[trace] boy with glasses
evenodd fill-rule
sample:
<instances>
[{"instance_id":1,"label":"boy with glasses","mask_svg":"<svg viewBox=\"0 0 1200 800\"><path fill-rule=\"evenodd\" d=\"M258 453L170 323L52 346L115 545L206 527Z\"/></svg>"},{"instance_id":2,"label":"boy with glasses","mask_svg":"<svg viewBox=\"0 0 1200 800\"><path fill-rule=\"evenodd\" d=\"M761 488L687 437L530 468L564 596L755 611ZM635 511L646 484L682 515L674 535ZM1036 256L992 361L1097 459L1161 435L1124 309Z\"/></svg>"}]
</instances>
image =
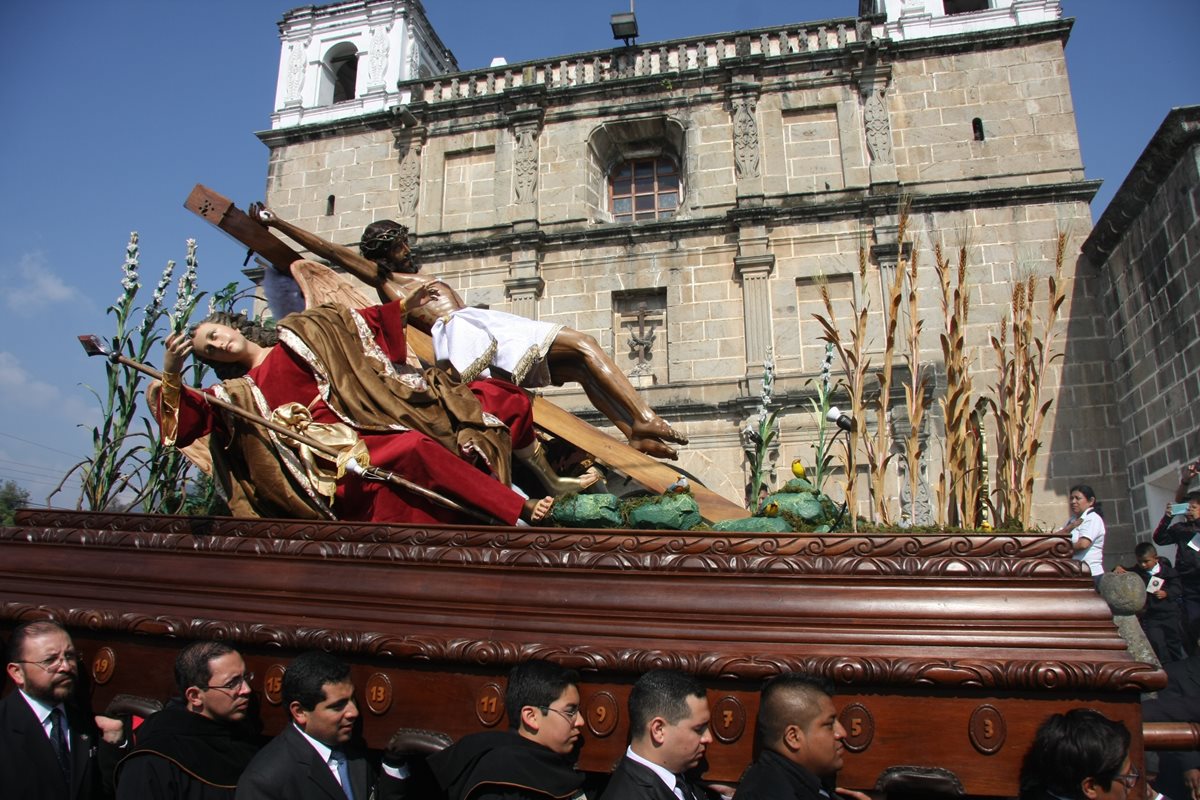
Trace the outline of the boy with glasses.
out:
<instances>
[{"instance_id":1,"label":"boy with glasses","mask_svg":"<svg viewBox=\"0 0 1200 800\"><path fill-rule=\"evenodd\" d=\"M505 699L505 707L510 726L510 731L487 731L469 735L456 744L429 758L428 763L436 779L450 800L544 800L548 798L580 800L587 797L582 788L585 775L575 769L572 756L580 743L583 724L577 673L547 661L532 660L516 666L510 671Z\"/></svg>"},{"instance_id":2,"label":"boy with glasses","mask_svg":"<svg viewBox=\"0 0 1200 800\"><path fill-rule=\"evenodd\" d=\"M227 800L233 797L238 778L258 749L258 742L245 722L251 703L253 673L248 672L242 656L229 643L200 640L181 650L175 662L175 679L181 695L152 717L138 730L137 748L117 766L117 800L148 798L155 800Z\"/></svg>"}]
</instances>

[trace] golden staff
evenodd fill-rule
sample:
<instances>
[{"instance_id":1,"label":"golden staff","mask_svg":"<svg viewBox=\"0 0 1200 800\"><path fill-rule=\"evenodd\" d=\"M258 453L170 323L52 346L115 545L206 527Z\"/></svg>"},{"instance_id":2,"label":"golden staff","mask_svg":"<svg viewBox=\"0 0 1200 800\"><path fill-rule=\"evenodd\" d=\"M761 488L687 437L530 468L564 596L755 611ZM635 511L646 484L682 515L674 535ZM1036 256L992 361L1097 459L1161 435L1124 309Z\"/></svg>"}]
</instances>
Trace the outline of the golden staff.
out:
<instances>
[{"instance_id":1,"label":"golden staff","mask_svg":"<svg viewBox=\"0 0 1200 800\"><path fill-rule=\"evenodd\" d=\"M426 498L440 505L490 525L506 525L504 521L474 509L468 508L439 493L415 483L392 471L371 465L364 467L353 459L347 459L345 465L347 470L372 480L387 482ZM189 386L185 388L215 406L309 447L336 462L339 454L338 450L318 440L247 411L233 404ZM93 335L79 335L78 339L88 356L103 356L112 361L141 372L161 381L164 375L158 370L107 349L100 337Z\"/></svg>"}]
</instances>

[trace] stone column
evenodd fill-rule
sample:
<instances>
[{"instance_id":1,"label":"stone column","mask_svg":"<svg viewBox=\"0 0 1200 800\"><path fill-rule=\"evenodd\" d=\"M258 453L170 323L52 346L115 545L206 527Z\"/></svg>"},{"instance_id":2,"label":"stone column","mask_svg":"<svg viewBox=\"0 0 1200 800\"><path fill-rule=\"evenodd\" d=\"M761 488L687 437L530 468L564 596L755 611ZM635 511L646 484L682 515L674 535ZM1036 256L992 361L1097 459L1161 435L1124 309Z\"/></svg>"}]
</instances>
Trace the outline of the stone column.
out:
<instances>
[{"instance_id":1,"label":"stone column","mask_svg":"<svg viewBox=\"0 0 1200 800\"><path fill-rule=\"evenodd\" d=\"M392 55L390 51L392 26L398 21L402 25L407 25L407 14L402 10L394 19L390 11L381 9L368 13L370 23L366 58L360 61L360 69L364 72L363 95L387 95L387 68Z\"/></svg>"},{"instance_id":2,"label":"stone column","mask_svg":"<svg viewBox=\"0 0 1200 800\"><path fill-rule=\"evenodd\" d=\"M893 156L889 114L887 102L887 90L890 84L891 66L880 62L877 56L868 56L862 67L852 71L852 76L858 87L863 106L864 133L871 160L869 167L871 184L896 183L898 179Z\"/></svg>"},{"instance_id":3,"label":"stone column","mask_svg":"<svg viewBox=\"0 0 1200 800\"><path fill-rule=\"evenodd\" d=\"M768 351L773 345L772 305L769 282L775 262L775 256L769 250L769 242L765 224L748 224L739 231L739 253L734 259L735 270L742 280L743 319L746 347L746 375L753 381L760 380Z\"/></svg>"},{"instance_id":4,"label":"stone column","mask_svg":"<svg viewBox=\"0 0 1200 800\"><path fill-rule=\"evenodd\" d=\"M540 103L533 101L517 102L516 107L507 114L513 139L512 177L514 210L513 221L518 230L536 228L538 217L537 191L539 164L539 145L538 138L543 122L544 110Z\"/></svg>"},{"instance_id":5,"label":"stone column","mask_svg":"<svg viewBox=\"0 0 1200 800\"><path fill-rule=\"evenodd\" d=\"M422 153L427 135L427 128L422 125L407 126L393 128L394 140L400 166L397 176L397 204L401 223L406 225L413 234L417 232L417 210L420 198Z\"/></svg>"},{"instance_id":6,"label":"stone column","mask_svg":"<svg viewBox=\"0 0 1200 800\"><path fill-rule=\"evenodd\" d=\"M543 293L545 285L544 280L538 275L514 275L510 271L510 277L504 281L505 290L511 304L510 312L516 315L530 319L538 319L537 303ZM522 265L513 263L513 271L517 271ZM532 266L536 270L536 260ZM528 269L521 269L522 272L528 272Z\"/></svg>"},{"instance_id":7,"label":"stone column","mask_svg":"<svg viewBox=\"0 0 1200 800\"><path fill-rule=\"evenodd\" d=\"M756 109L761 90L761 84L756 73L741 72L733 74L729 88L729 101L733 132L733 143L735 174L739 205L761 206L764 191L761 165L762 153Z\"/></svg>"},{"instance_id":8,"label":"stone column","mask_svg":"<svg viewBox=\"0 0 1200 800\"><path fill-rule=\"evenodd\" d=\"M287 47L288 52L287 59L286 76L284 80L284 108L300 108L303 102L302 94L307 64L307 51L311 43L311 37L305 37L288 42Z\"/></svg>"}]
</instances>

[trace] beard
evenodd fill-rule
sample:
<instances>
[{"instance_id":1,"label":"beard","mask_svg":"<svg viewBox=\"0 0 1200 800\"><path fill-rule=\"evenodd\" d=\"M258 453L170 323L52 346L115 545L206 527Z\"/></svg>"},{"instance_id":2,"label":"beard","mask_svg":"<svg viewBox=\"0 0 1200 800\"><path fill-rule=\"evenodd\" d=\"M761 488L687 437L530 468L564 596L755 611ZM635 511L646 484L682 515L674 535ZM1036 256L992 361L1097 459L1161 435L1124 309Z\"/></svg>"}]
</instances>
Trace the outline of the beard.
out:
<instances>
[{"instance_id":1,"label":"beard","mask_svg":"<svg viewBox=\"0 0 1200 800\"><path fill-rule=\"evenodd\" d=\"M47 686L33 687L26 683L25 690L28 695L49 706L54 706L70 698L75 688L76 679L74 675L60 674L55 676Z\"/></svg>"}]
</instances>

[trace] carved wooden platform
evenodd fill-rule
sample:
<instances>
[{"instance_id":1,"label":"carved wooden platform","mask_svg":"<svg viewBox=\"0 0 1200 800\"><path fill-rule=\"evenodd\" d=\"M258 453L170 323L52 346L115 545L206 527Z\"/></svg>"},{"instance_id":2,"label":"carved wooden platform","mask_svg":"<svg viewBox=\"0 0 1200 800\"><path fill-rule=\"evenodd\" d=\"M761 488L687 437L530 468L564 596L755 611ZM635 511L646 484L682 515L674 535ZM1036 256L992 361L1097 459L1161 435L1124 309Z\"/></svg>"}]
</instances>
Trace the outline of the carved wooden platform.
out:
<instances>
[{"instance_id":1,"label":"carved wooden platform","mask_svg":"<svg viewBox=\"0 0 1200 800\"><path fill-rule=\"evenodd\" d=\"M841 784L868 789L891 767L941 767L953 771L970 797L1015 795L1018 764L1039 722L1053 711L1085 704L1128 723L1141 750L1139 693L1165 684L1164 674L1129 657L1108 612L1062 538L997 534L980 536L724 535L634 531L372 525L25 511L14 527L0 529L0 613L7 627L19 620L54 615L70 625L92 668L98 706L120 691L166 697L171 691L170 664L183 639L222 637L237 641L247 655L269 729L283 723L276 695L283 665L304 648L325 647L352 660L364 710L364 734L377 747L396 726L435 728L456 736L503 723L503 677L512 662L543 656L582 669L587 732L581 763L586 769L606 770L619 758L626 741L625 701L629 686L643 670L668 665L699 674L709 688L716 739L709 752L707 778L733 781L750 760L758 687L763 678L791 668L820 672L836 680L850 750Z\"/></svg>"}]
</instances>

